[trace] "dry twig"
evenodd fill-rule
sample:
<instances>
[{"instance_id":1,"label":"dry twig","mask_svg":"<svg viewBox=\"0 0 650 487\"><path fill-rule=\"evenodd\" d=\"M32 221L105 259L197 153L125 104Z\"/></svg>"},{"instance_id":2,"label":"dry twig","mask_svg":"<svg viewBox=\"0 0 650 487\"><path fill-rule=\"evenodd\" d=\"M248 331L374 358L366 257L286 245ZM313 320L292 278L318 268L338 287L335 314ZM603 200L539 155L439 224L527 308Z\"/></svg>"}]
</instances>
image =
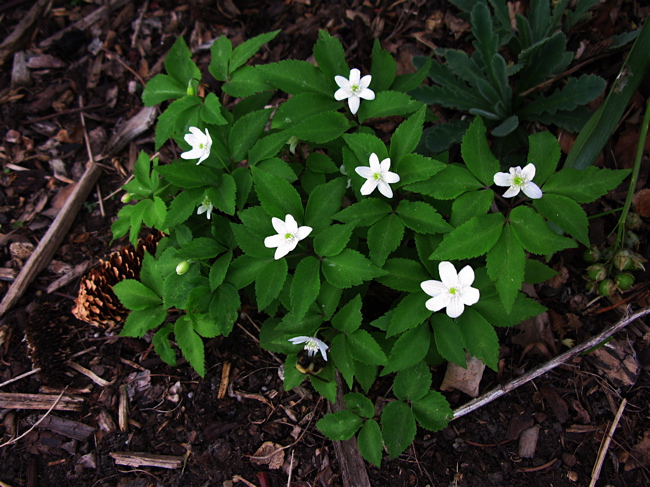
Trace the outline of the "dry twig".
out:
<instances>
[{"instance_id":1,"label":"dry twig","mask_svg":"<svg viewBox=\"0 0 650 487\"><path fill-rule=\"evenodd\" d=\"M615 417L605 437L604 437L599 450L596 462L592 470L591 479L589 487L595 487L597 481L599 477L605 457L614 434L623 412L626 406L627 400L623 399L619 407Z\"/></svg>"}]
</instances>

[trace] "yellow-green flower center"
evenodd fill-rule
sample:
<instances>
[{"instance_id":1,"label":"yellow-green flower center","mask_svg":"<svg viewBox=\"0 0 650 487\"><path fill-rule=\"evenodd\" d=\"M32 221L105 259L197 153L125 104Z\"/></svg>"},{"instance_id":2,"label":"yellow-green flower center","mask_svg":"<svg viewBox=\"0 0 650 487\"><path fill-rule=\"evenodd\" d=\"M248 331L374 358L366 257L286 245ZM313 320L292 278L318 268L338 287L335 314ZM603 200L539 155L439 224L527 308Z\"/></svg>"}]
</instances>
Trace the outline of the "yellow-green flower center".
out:
<instances>
[{"instance_id":1,"label":"yellow-green flower center","mask_svg":"<svg viewBox=\"0 0 650 487\"><path fill-rule=\"evenodd\" d=\"M199 147L200 149L204 149L205 147L203 143L199 143Z\"/></svg>"},{"instance_id":2,"label":"yellow-green flower center","mask_svg":"<svg viewBox=\"0 0 650 487\"><path fill-rule=\"evenodd\" d=\"M381 181L382 179L382 174L379 172L375 172L377 173L373 173L373 179L377 181Z\"/></svg>"},{"instance_id":3,"label":"yellow-green flower center","mask_svg":"<svg viewBox=\"0 0 650 487\"><path fill-rule=\"evenodd\" d=\"M455 288L453 287L449 289L449 293L452 295L454 295L458 294L458 290Z\"/></svg>"},{"instance_id":4,"label":"yellow-green flower center","mask_svg":"<svg viewBox=\"0 0 650 487\"><path fill-rule=\"evenodd\" d=\"M360 86L355 84L356 85L351 85L351 87L350 88L352 92L357 93L359 90L360 92Z\"/></svg>"},{"instance_id":5,"label":"yellow-green flower center","mask_svg":"<svg viewBox=\"0 0 650 487\"><path fill-rule=\"evenodd\" d=\"M292 234L288 232L285 235L285 239L289 240L293 238L293 234Z\"/></svg>"},{"instance_id":6,"label":"yellow-green flower center","mask_svg":"<svg viewBox=\"0 0 650 487\"><path fill-rule=\"evenodd\" d=\"M525 185L524 178L520 176L515 176L513 179L513 181L514 185L519 186Z\"/></svg>"}]
</instances>

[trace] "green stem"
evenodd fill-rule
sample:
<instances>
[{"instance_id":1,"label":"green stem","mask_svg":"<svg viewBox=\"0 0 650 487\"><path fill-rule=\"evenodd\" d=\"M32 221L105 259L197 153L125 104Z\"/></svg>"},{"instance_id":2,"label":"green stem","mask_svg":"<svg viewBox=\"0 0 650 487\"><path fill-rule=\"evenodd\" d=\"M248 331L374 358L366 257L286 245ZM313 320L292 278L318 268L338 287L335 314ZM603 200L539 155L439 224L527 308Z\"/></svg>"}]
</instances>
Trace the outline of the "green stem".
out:
<instances>
[{"instance_id":1,"label":"green stem","mask_svg":"<svg viewBox=\"0 0 650 487\"><path fill-rule=\"evenodd\" d=\"M622 247L624 243L625 233L625 224L634 195L635 192L646 140L650 123L650 99L648 99L644 117L641 127L635 160L627 195L618 223L618 244Z\"/></svg>"}]
</instances>

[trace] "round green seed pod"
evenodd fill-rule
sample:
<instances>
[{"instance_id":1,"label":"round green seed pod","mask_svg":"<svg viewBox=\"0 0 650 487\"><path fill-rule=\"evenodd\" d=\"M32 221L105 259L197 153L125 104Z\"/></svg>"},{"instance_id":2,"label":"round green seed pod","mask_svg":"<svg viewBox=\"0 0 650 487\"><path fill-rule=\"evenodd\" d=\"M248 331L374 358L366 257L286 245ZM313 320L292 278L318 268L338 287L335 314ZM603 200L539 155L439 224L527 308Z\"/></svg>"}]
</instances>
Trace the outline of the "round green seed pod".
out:
<instances>
[{"instance_id":1,"label":"round green seed pod","mask_svg":"<svg viewBox=\"0 0 650 487\"><path fill-rule=\"evenodd\" d=\"M598 287L598 291L601 295L606 297L610 297L616 292L617 286L615 282L611 279L606 279L601 281Z\"/></svg>"},{"instance_id":2,"label":"round green seed pod","mask_svg":"<svg viewBox=\"0 0 650 487\"><path fill-rule=\"evenodd\" d=\"M636 233L632 232L633 231L627 230L624 239L624 243L627 248L636 248L640 245L640 241L639 238Z\"/></svg>"},{"instance_id":3,"label":"round green seed pod","mask_svg":"<svg viewBox=\"0 0 650 487\"><path fill-rule=\"evenodd\" d=\"M593 264L586 269L588 278L594 281L598 282L604 280L607 276L607 271L606 267L602 264L598 263L599 264Z\"/></svg>"},{"instance_id":4,"label":"round green seed pod","mask_svg":"<svg viewBox=\"0 0 650 487\"><path fill-rule=\"evenodd\" d=\"M584 253L583 256L583 260L588 263L595 263L599 261L601 257L601 251L595 245L591 245Z\"/></svg>"},{"instance_id":5,"label":"round green seed pod","mask_svg":"<svg viewBox=\"0 0 650 487\"><path fill-rule=\"evenodd\" d=\"M632 274L625 272L627 273L620 273L615 276L614 279L619 289L623 291L627 290L633 286L635 279Z\"/></svg>"},{"instance_id":6,"label":"round green seed pod","mask_svg":"<svg viewBox=\"0 0 650 487\"><path fill-rule=\"evenodd\" d=\"M642 219L639 214L632 212L628 213L628 214L626 218L625 227L630 230L637 230L641 227L642 223Z\"/></svg>"},{"instance_id":7,"label":"round green seed pod","mask_svg":"<svg viewBox=\"0 0 650 487\"><path fill-rule=\"evenodd\" d=\"M621 249L614 254L613 259L613 263L616 268L620 270L627 270L632 269L634 264L631 251L627 249Z\"/></svg>"}]
</instances>

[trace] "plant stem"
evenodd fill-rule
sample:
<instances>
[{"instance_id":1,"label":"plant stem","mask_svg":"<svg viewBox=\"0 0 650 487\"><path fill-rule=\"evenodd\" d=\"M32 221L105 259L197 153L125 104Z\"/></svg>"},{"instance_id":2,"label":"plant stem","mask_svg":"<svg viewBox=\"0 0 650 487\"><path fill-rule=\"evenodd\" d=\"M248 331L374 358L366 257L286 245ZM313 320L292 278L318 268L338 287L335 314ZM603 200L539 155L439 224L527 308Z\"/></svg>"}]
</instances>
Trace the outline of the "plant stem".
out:
<instances>
[{"instance_id":1,"label":"plant stem","mask_svg":"<svg viewBox=\"0 0 650 487\"><path fill-rule=\"evenodd\" d=\"M645 112L644 118L641 126L638 145L633 169L626 199L618 223L618 243L621 248L624 244L625 232L625 222L635 193L637 181L643 155L649 124L650 126L650 99L648 99Z\"/></svg>"}]
</instances>

